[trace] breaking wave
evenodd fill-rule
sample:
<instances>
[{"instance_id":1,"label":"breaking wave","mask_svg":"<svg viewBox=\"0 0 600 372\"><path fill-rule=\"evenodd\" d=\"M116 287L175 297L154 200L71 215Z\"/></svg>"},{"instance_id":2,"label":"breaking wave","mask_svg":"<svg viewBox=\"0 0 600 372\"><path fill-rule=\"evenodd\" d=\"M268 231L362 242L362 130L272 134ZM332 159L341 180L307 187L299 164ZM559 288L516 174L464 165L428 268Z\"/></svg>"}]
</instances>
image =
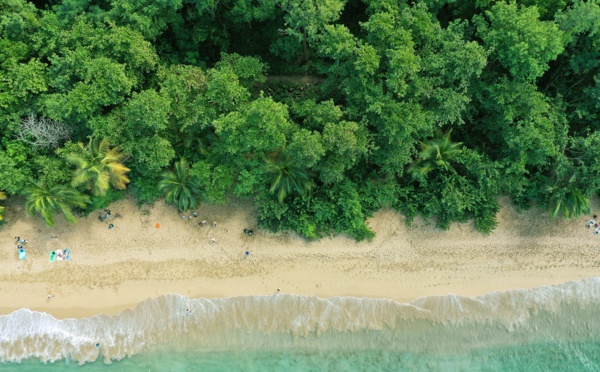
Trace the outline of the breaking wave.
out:
<instances>
[{"instance_id":1,"label":"breaking wave","mask_svg":"<svg viewBox=\"0 0 600 372\"><path fill-rule=\"evenodd\" d=\"M423 353L439 355L493 347L507 347L551 340L561 342L587 340L600 336L600 321L596 315L600 300L600 277L538 288L496 292L473 298L454 295L432 296L405 303L384 299L341 297L326 298L281 294L269 296L249 296L214 299L192 299L175 294L147 300L115 316L98 315L89 318L58 320L48 314L22 309L0 317L0 362L18 362L33 358L48 362L65 359L83 364L100 358L109 363L164 344L189 345L204 351L245 350L282 350L293 348L344 350L384 350Z\"/></svg>"}]
</instances>

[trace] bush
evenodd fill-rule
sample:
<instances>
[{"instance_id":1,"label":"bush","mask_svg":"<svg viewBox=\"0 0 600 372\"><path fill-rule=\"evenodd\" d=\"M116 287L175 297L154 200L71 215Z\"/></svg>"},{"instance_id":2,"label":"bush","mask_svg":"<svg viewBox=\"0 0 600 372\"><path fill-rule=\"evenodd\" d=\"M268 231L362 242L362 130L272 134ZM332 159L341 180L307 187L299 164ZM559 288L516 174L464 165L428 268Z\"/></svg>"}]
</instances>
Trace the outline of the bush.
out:
<instances>
[{"instance_id":1,"label":"bush","mask_svg":"<svg viewBox=\"0 0 600 372\"><path fill-rule=\"evenodd\" d=\"M258 207L258 225L272 231L292 230L309 240L313 240L336 234L344 233L358 241L369 240L374 237L374 232L366 225L365 221L370 215L363 207L355 184L348 182L335 185L331 188L319 188L295 197L286 199L285 203L280 203L267 193L262 193L255 201Z\"/></svg>"},{"instance_id":2,"label":"bush","mask_svg":"<svg viewBox=\"0 0 600 372\"><path fill-rule=\"evenodd\" d=\"M162 193L158 186L160 179L160 175L155 176L143 175L132 170L130 189L131 194L135 197L139 205L146 204L151 204L162 197Z\"/></svg>"},{"instance_id":3,"label":"bush","mask_svg":"<svg viewBox=\"0 0 600 372\"><path fill-rule=\"evenodd\" d=\"M109 188L104 196L100 195L95 196L91 196L90 201L88 205L85 210L85 214L88 215L94 211L108 208L110 204L125 199L127 196L127 192L124 190L120 190Z\"/></svg>"}]
</instances>

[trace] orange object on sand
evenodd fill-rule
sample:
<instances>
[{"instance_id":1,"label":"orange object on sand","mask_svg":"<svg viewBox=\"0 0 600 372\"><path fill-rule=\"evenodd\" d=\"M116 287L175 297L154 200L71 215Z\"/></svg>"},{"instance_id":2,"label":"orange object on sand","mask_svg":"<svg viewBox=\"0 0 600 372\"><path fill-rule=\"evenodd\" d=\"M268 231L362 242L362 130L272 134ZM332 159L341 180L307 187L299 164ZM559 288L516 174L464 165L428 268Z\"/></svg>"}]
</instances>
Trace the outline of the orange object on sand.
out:
<instances>
[{"instance_id":1,"label":"orange object on sand","mask_svg":"<svg viewBox=\"0 0 600 372\"><path fill-rule=\"evenodd\" d=\"M155 229L156 227L157 229L160 228L160 223L156 223L155 225Z\"/></svg>"}]
</instances>

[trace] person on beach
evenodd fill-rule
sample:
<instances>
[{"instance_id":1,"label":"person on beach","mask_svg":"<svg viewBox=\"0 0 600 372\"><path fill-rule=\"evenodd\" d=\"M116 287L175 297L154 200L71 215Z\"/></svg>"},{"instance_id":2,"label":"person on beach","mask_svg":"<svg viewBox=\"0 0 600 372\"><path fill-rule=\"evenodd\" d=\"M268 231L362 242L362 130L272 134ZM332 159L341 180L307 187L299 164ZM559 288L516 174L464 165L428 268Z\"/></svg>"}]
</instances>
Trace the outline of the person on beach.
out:
<instances>
[{"instance_id":1,"label":"person on beach","mask_svg":"<svg viewBox=\"0 0 600 372\"><path fill-rule=\"evenodd\" d=\"M197 212L193 212L193 217L196 218L198 217L198 213Z\"/></svg>"},{"instance_id":2,"label":"person on beach","mask_svg":"<svg viewBox=\"0 0 600 372\"><path fill-rule=\"evenodd\" d=\"M206 220L202 220L199 224L200 226L204 226L208 223L207 222Z\"/></svg>"},{"instance_id":3,"label":"person on beach","mask_svg":"<svg viewBox=\"0 0 600 372\"><path fill-rule=\"evenodd\" d=\"M597 227L598 225L597 221L596 220L598 216L597 215L593 215L593 218L585 224L589 228L593 226Z\"/></svg>"},{"instance_id":4,"label":"person on beach","mask_svg":"<svg viewBox=\"0 0 600 372\"><path fill-rule=\"evenodd\" d=\"M600 226L597 226L594 231L594 233L593 231L594 235L598 235L600 231Z\"/></svg>"},{"instance_id":5,"label":"person on beach","mask_svg":"<svg viewBox=\"0 0 600 372\"><path fill-rule=\"evenodd\" d=\"M114 224L109 224L108 228L109 226L109 229L114 229Z\"/></svg>"},{"instance_id":6,"label":"person on beach","mask_svg":"<svg viewBox=\"0 0 600 372\"><path fill-rule=\"evenodd\" d=\"M26 244L27 242L27 240L23 239L19 236L20 237L15 237L15 238L17 242L17 243L21 243Z\"/></svg>"},{"instance_id":7,"label":"person on beach","mask_svg":"<svg viewBox=\"0 0 600 372\"><path fill-rule=\"evenodd\" d=\"M244 228L243 232L245 232L243 233L249 236L252 236L253 235L253 231L252 229Z\"/></svg>"},{"instance_id":8,"label":"person on beach","mask_svg":"<svg viewBox=\"0 0 600 372\"><path fill-rule=\"evenodd\" d=\"M217 227L217 223L215 222L213 222L212 225L213 228L216 228Z\"/></svg>"}]
</instances>

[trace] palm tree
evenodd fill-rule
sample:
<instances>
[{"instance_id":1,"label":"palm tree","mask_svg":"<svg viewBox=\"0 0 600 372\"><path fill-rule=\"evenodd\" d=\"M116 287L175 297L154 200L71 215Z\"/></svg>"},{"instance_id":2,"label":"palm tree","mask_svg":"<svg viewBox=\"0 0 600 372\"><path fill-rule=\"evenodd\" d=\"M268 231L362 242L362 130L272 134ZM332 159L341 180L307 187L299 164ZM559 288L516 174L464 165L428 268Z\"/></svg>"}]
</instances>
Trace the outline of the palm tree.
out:
<instances>
[{"instance_id":1,"label":"palm tree","mask_svg":"<svg viewBox=\"0 0 600 372\"><path fill-rule=\"evenodd\" d=\"M204 156L208 155L210 151L210 147L215 143L220 142L220 139L213 127L207 127L202 129L192 129L186 136L184 140L184 145L186 148L190 148L194 150L198 153Z\"/></svg>"},{"instance_id":2,"label":"palm tree","mask_svg":"<svg viewBox=\"0 0 600 372\"><path fill-rule=\"evenodd\" d=\"M165 195L165 200L169 203L177 206L179 211L183 212L197 206L197 201L201 192L200 191L200 186L196 177L190 174L190 167L185 159L181 159L180 161L175 163L175 170L162 173L162 179L159 183L159 188Z\"/></svg>"},{"instance_id":3,"label":"palm tree","mask_svg":"<svg viewBox=\"0 0 600 372\"><path fill-rule=\"evenodd\" d=\"M572 188L565 191L557 191L553 193L550 199L550 209L552 217L556 218L560 215L566 218L578 217L582 215L591 213L590 203L588 198L577 188Z\"/></svg>"},{"instance_id":4,"label":"palm tree","mask_svg":"<svg viewBox=\"0 0 600 372\"><path fill-rule=\"evenodd\" d=\"M265 160L266 168L265 166L266 173L270 175L270 184L269 193L277 195L278 202L282 203L288 195L294 192L301 194L306 190L308 190L315 186L315 185L309 173L305 168L297 164L296 161L284 150L266 158Z\"/></svg>"},{"instance_id":5,"label":"palm tree","mask_svg":"<svg viewBox=\"0 0 600 372\"><path fill-rule=\"evenodd\" d=\"M5 208L4 206L0 206L0 221L3 221L4 217L3 215L4 215ZM4 200L6 199L6 195L5 192L1 192L0 190L0 200Z\"/></svg>"},{"instance_id":6,"label":"palm tree","mask_svg":"<svg viewBox=\"0 0 600 372\"><path fill-rule=\"evenodd\" d=\"M98 142L92 138L86 147L83 143L79 143L79 148L76 153L72 153L67 156L67 160L77 167L74 174L72 182L72 187L84 186L88 189L92 190L93 195L105 195L106 192L110 185L118 189L124 189L129 181L129 179L125 173L131 170L122 164L126 156L120 152L118 146L110 150L108 140L105 138Z\"/></svg>"},{"instance_id":7,"label":"palm tree","mask_svg":"<svg viewBox=\"0 0 600 372\"><path fill-rule=\"evenodd\" d=\"M442 136L430 140L426 142L421 142L421 150L418 158L411 167L411 170L415 170L424 175L435 169L441 169L454 172L454 169L450 163L452 159L458 155L461 151L462 142L453 143L450 138L451 130Z\"/></svg>"},{"instance_id":8,"label":"palm tree","mask_svg":"<svg viewBox=\"0 0 600 372\"><path fill-rule=\"evenodd\" d=\"M88 201L89 203L89 197L70 187L65 185L50 186L44 183L38 184L34 183L24 189L24 194L27 198L26 203L26 208L29 215L33 215L38 211L44 218L46 225L50 226L54 226L54 215L60 210L68 222L75 223L76 219L71 211L73 207L85 208Z\"/></svg>"}]
</instances>

